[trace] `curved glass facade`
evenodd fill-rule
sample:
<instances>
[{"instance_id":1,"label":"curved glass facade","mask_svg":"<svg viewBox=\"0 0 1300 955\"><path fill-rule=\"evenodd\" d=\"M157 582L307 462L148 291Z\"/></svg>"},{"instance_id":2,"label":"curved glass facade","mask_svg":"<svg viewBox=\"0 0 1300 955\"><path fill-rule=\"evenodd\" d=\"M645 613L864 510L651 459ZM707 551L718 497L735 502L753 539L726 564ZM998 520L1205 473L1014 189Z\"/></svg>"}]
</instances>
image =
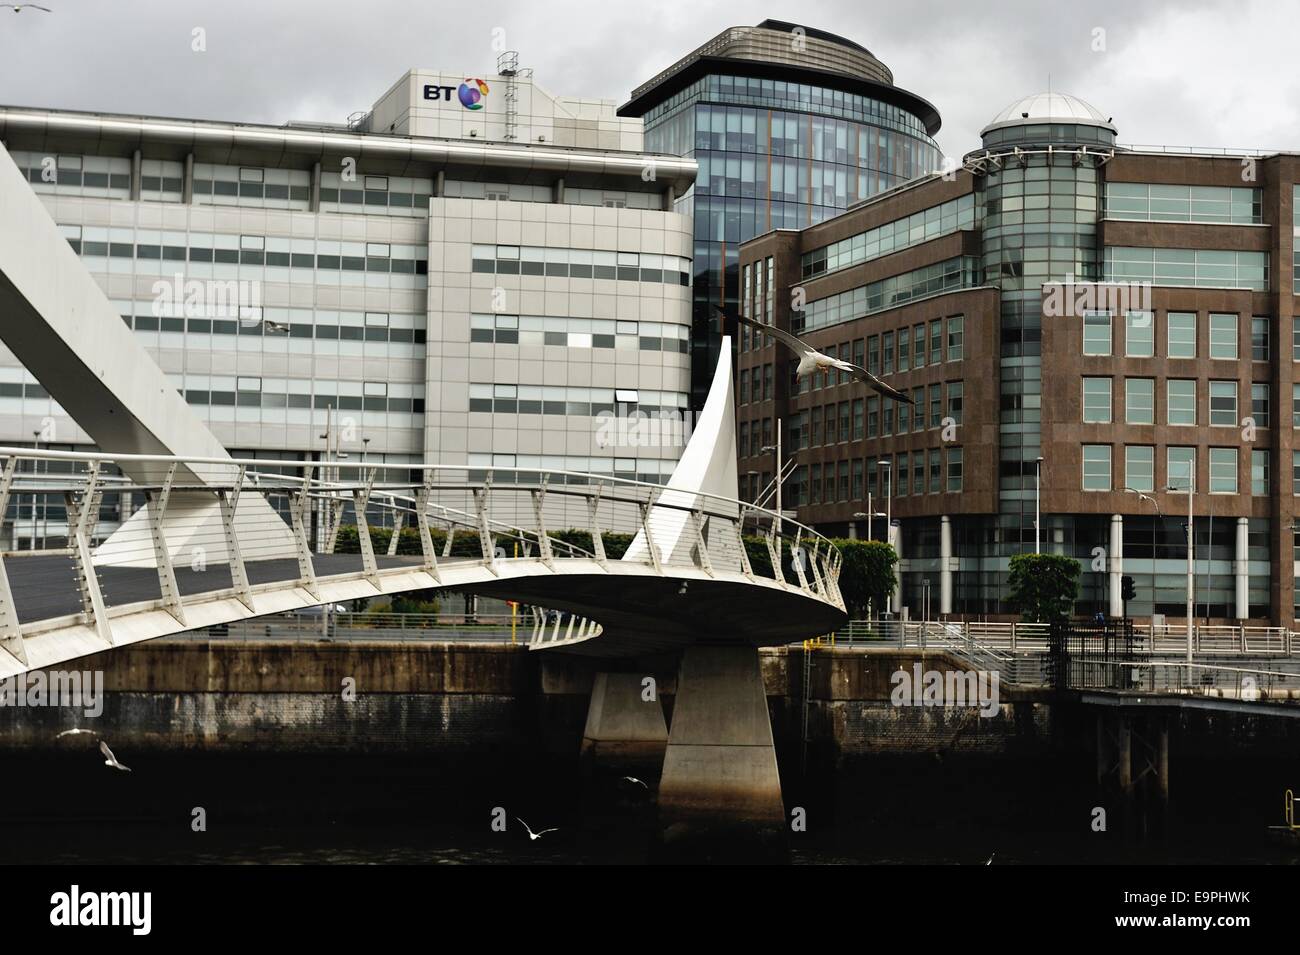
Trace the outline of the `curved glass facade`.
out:
<instances>
[{"instance_id":1,"label":"curved glass facade","mask_svg":"<svg viewBox=\"0 0 1300 955\"><path fill-rule=\"evenodd\" d=\"M645 113L647 151L690 156L700 165L696 184L679 202L679 210L694 215L693 393L697 407L702 403L718 356L713 304L737 305L739 244L772 229L802 229L846 210L851 204L938 169L942 155L920 118L899 107L880 100L827 87L770 79L714 74L700 79Z\"/></svg>"}]
</instances>

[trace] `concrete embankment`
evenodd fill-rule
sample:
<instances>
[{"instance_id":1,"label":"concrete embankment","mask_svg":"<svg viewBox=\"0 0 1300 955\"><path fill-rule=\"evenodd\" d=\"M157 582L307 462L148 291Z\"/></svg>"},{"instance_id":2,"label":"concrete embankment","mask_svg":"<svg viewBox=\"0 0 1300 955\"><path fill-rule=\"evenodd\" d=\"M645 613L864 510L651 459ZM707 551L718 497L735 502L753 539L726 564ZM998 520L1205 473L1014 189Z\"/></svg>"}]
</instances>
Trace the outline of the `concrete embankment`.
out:
<instances>
[{"instance_id":1,"label":"concrete embankment","mask_svg":"<svg viewBox=\"0 0 1300 955\"><path fill-rule=\"evenodd\" d=\"M86 717L84 707L0 706L0 749L28 750L48 748L59 730L87 725L137 749L266 752L468 752L524 750L578 753L597 666L585 658L531 652L517 644L258 640L153 640L68 663L67 670L103 671L102 714ZM761 651L761 670L779 750L807 741L818 753L837 761L871 753L945 751L1003 753L1045 741L1048 708L1042 699L999 686L997 699L980 704L975 683L961 706L925 700L919 683L904 705L897 705L895 674L962 673L965 667L945 654L856 647L812 650L784 646ZM669 660L638 675L651 677L669 721L675 696L676 668Z\"/></svg>"}]
</instances>

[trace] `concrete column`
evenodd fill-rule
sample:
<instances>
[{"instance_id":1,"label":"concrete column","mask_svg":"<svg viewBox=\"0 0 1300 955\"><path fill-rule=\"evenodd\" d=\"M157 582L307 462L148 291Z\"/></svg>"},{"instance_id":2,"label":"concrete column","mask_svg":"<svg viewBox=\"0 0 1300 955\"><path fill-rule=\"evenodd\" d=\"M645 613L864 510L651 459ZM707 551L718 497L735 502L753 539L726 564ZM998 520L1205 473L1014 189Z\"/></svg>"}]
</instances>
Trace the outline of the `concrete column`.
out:
<instances>
[{"instance_id":1,"label":"concrete column","mask_svg":"<svg viewBox=\"0 0 1300 955\"><path fill-rule=\"evenodd\" d=\"M183 197L182 200L184 204L189 205L193 204L194 175L194 157L192 153L187 153L185 158L182 193Z\"/></svg>"},{"instance_id":2,"label":"concrete column","mask_svg":"<svg viewBox=\"0 0 1300 955\"><path fill-rule=\"evenodd\" d=\"M858 540L858 521L850 521L848 527L848 539L853 540Z\"/></svg>"},{"instance_id":3,"label":"concrete column","mask_svg":"<svg viewBox=\"0 0 1300 955\"><path fill-rule=\"evenodd\" d=\"M1242 517L1237 519L1234 563L1236 618L1245 620L1249 615L1249 585L1248 562L1249 530L1248 518Z\"/></svg>"},{"instance_id":4,"label":"concrete column","mask_svg":"<svg viewBox=\"0 0 1300 955\"><path fill-rule=\"evenodd\" d=\"M445 194L445 170L438 170L435 174L433 182L433 198L442 198Z\"/></svg>"},{"instance_id":5,"label":"concrete column","mask_svg":"<svg viewBox=\"0 0 1300 955\"><path fill-rule=\"evenodd\" d=\"M141 196L141 181L142 155L140 150L135 150L132 156L130 186L129 187L129 196L131 200L138 201Z\"/></svg>"},{"instance_id":6,"label":"concrete column","mask_svg":"<svg viewBox=\"0 0 1300 955\"><path fill-rule=\"evenodd\" d=\"M663 211L668 212L673 211L676 197L675 189L671 186L668 186L663 193Z\"/></svg>"},{"instance_id":7,"label":"concrete column","mask_svg":"<svg viewBox=\"0 0 1300 955\"><path fill-rule=\"evenodd\" d=\"M1108 570L1109 576L1109 617L1119 617L1123 615L1122 585L1123 565L1123 516L1114 513L1111 518Z\"/></svg>"},{"instance_id":8,"label":"concrete column","mask_svg":"<svg viewBox=\"0 0 1300 955\"><path fill-rule=\"evenodd\" d=\"M898 558L898 563L896 567L896 583L892 597L891 608L897 619L902 619L903 597L902 575L903 555L901 545L901 522L897 525L888 525L886 540L893 548Z\"/></svg>"},{"instance_id":9,"label":"concrete column","mask_svg":"<svg viewBox=\"0 0 1300 955\"><path fill-rule=\"evenodd\" d=\"M321 165L318 161L313 164L309 207L311 212L319 212L320 208L321 184Z\"/></svg>"},{"instance_id":10,"label":"concrete column","mask_svg":"<svg viewBox=\"0 0 1300 955\"><path fill-rule=\"evenodd\" d=\"M657 689L650 700L645 698L642 673L601 673L595 675L581 748L583 761L589 765L638 776L657 777L663 764L669 734Z\"/></svg>"},{"instance_id":11,"label":"concrete column","mask_svg":"<svg viewBox=\"0 0 1300 955\"><path fill-rule=\"evenodd\" d=\"M562 205L565 201L565 181L563 177L558 177L553 185L553 203Z\"/></svg>"},{"instance_id":12,"label":"concrete column","mask_svg":"<svg viewBox=\"0 0 1300 955\"><path fill-rule=\"evenodd\" d=\"M952 613L954 580L953 569L954 559L953 552L951 520L949 516L943 515L940 519L940 590L939 613L944 616Z\"/></svg>"},{"instance_id":13,"label":"concrete column","mask_svg":"<svg viewBox=\"0 0 1300 955\"><path fill-rule=\"evenodd\" d=\"M748 841L784 845L785 817L767 701L756 648L748 645L695 645L684 650L659 793L660 827L664 845L683 849L707 836L729 837L740 834Z\"/></svg>"}]
</instances>

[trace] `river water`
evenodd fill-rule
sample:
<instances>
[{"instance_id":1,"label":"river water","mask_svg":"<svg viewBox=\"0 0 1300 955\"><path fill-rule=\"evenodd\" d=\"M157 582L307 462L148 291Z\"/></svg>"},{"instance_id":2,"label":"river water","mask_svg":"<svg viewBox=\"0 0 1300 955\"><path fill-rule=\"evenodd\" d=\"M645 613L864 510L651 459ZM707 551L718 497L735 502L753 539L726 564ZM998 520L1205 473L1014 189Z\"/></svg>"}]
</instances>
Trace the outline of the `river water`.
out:
<instances>
[{"instance_id":1,"label":"river water","mask_svg":"<svg viewBox=\"0 0 1300 955\"><path fill-rule=\"evenodd\" d=\"M125 774L105 767L94 750L79 748L60 752L0 756L0 861L10 863L640 864L656 860L654 799L641 788L614 778L584 778L574 761L489 753L455 759L426 756L252 756L148 752L117 755L134 770ZM876 757L806 777L782 767L787 810L802 809L807 828L789 835L790 861L796 864L951 864L1228 863L1295 863L1300 855L1270 842L1267 827L1281 822L1282 793L1300 782L1290 766L1263 761L1182 761L1173 778L1174 808L1165 824L1126 825L1111 803L1105 832L1093 831L1094 809L1109 799L1098 795L1089 761L1081 755L1021 760L997 758ZM538 840L529 840L519 817L535 829L558 827ZM201 808L206 830L195 831L196 810ZM505 816L506 831L493 831L493 819Z\"/></svg>"}]
</instances>

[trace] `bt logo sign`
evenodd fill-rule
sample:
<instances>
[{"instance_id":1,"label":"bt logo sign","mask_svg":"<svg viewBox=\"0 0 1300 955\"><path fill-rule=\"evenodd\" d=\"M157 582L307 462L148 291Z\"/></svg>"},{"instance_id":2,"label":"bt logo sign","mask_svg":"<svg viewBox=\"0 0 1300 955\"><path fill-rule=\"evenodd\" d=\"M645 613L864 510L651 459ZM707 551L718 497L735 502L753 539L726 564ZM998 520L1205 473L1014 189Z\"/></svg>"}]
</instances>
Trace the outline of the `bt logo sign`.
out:
<instances>
[{"instance_id":1,"label":"bt logo sign","mask_svg":"<svg viewBox=\"0 0 1300 955\"><path fill-rule=\"evenodd\" d=\"M480 110L485 105L483 101L489 91L488 85L480 79L474 78L468 78L458 87L428 84L423 87L423 96L424 100L452 102L453 90L462 106L470 110Z\"/></svg>"}]
</instances>

